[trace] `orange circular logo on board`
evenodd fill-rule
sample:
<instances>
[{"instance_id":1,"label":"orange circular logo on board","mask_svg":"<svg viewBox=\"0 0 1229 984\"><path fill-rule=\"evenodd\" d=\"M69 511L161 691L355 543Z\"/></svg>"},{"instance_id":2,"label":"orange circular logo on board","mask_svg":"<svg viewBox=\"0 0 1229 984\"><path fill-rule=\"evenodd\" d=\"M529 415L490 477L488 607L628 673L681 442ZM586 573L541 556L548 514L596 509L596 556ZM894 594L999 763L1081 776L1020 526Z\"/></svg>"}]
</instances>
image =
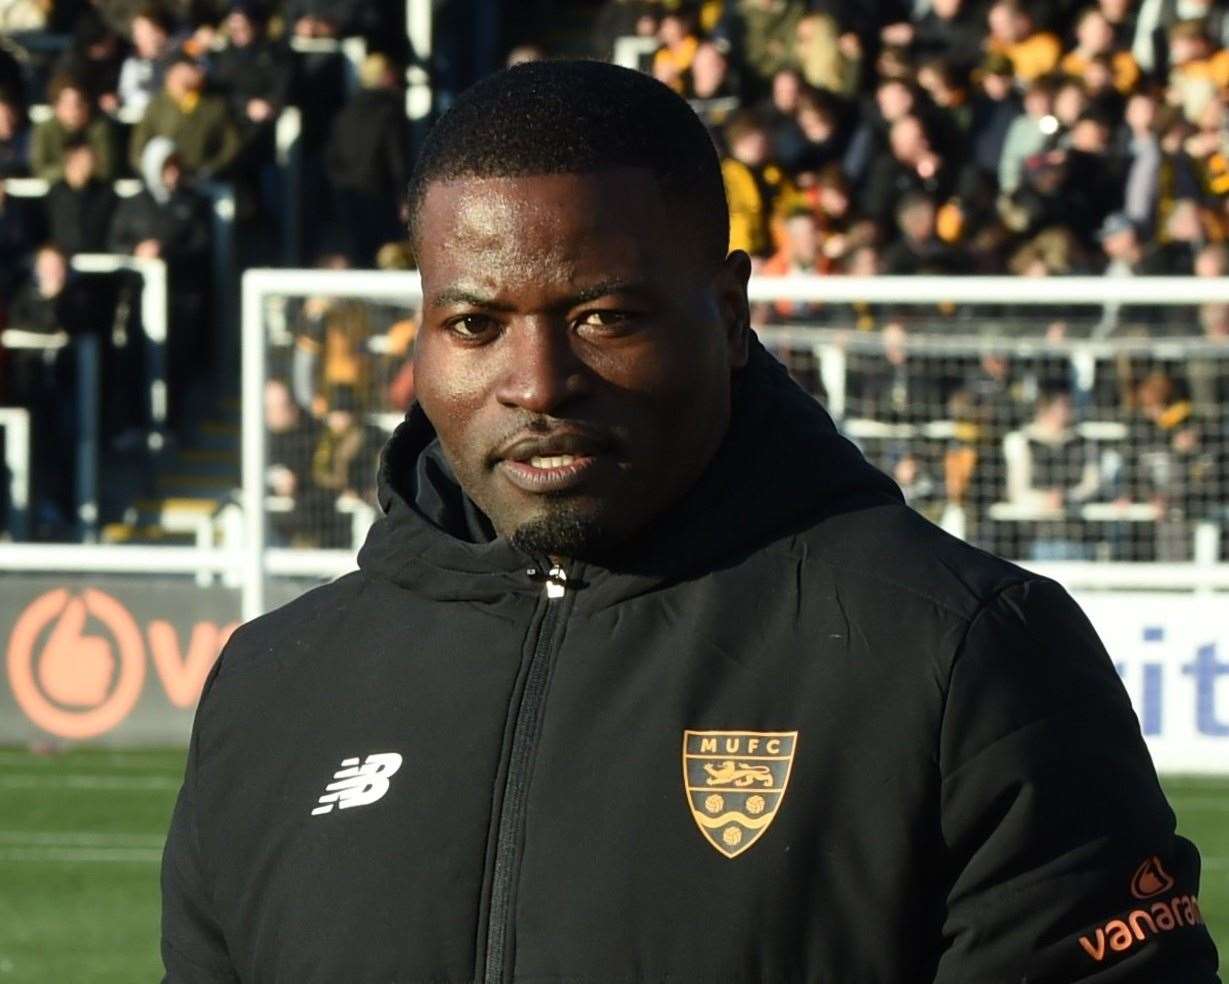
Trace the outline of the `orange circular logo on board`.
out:
<instances>
[{"instance_id":1,"label":"orange circular logo on board","mask_svg":"<svg viewBox=\"0 0 1229 984\"><path fill-rule=\"evenodd\" d=\"M113 728L129 714L141 694L145 673L145 657L141 634L131 615L114 597L92 588L74 596L64 589L51 590L34 600L19 617L10 637L7 655L8 674L14 698L30 720L45 730L61 737L79 739L94 737ZM107 635L92 634L86 626L89 616L104 625Z\"/></svg>"}]
</instances>

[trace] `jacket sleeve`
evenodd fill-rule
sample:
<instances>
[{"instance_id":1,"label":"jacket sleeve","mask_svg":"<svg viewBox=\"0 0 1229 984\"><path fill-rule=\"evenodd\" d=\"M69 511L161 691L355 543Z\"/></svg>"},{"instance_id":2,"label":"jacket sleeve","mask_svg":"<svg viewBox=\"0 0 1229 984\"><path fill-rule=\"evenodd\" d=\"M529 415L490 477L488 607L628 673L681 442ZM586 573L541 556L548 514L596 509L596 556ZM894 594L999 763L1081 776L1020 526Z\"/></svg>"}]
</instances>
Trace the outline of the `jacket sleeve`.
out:
<instances>
[{"instance_id":1,"label":"jacket sleeve","mask_svg":"<svg viewBox=\"0 0 1229 984\"><path fill-rule=\"evenodd\" d=\"M184 780L173 814L162 861L162 907L161 952L166 973L162 984L237 984L238 978L232 966L220 922L211 897L197 828L196 785L197 781L200 710L190 746ZM203 687L201 702L203 706L221 664L220 658Z\"/></svg>"},{"instance_id":2,"label":"jacket sleeve","mask_svg":"<svg viewBox=\"0 0 1229 984\"><path fill-rule=\"evenodd\" d=\"M1011 983L1215 984L1217 955L1198 908L1199 855L1192 844L1175 834L1175 819L1160 787L1127 694L1093 628L1071 598L1053 582L1036 579L1006 589L982 609L971 624L952 665L940 739L941 823L949 870L943 948L935 984Z\"/></svg>"}]
</instances>

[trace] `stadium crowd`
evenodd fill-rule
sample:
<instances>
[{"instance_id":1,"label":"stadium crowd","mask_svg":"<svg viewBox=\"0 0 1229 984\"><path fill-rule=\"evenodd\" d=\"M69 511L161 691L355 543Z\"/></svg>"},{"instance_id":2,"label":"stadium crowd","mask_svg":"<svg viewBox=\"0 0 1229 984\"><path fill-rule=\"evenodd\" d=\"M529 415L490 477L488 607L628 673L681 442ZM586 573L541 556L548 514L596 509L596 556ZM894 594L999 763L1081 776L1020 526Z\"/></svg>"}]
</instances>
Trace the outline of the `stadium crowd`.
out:
<instances>
[{"instance_id":1,"label":"stadium crowd","mask_svg":"<svg viewBox=\"0 0 1229 984\"><path fill-rule=\"evenodd\" d=\"M559 47L531 37L508 52L508 63L562 54L633 60L691 101L714 134L731 205L731 246L749 251L758 274L1009 274L1038 278L1071 274L1224 276L1229 269L1229 10L1211 0L703 0L611 0L583 5L593 34ZM167 261L172 325L167 362L173 430L188 425L191 387L218 374L227 322L213 304L211 257L211 185L235 189L238 267L283 263L278 230L289 214L274 132L284 106L302 112L303 257L321 266L408 268L398 203L413 156L400 79L401 5L368 0L135 4L129 0L0 0L0 177L44 179L46 195L26 199L0 191L0 302L7 326L41 334L95 333L104 340L104 436L116 442L148 423L134 394L144 366L133 344L134 283L74 275L73 254L104 251ZM1184 559L1194 522L1222 518L1229 485L1229 359L1107 364L1093 389L1081 386L1066 358L1012 359L989 350L962 360L924 358L916 338L951 330L1000 338L1025 330L1052 341L1162 334L1229 343L1229 304L1166 311L1113 305L1087 312L929 309L777 302L756 309L757 323L819 325L877 341L849 351L846 416L897 428L862 428L864 446L924 510L968 509L971 535L1002 549L1049 557L1091 556L1093 547L1072 519L1088 503L1147 503L1156 510L1146 546L1110 531L1114 556ZM411 401L413 320L371 304L308 299L288 312L293 342L273 363L277 376L266 395L272 447L271 496L292 502L274 526L290 541L337 546L348 534L333 518L337 501L370 499L376 417ZM73 445L69 361L46 348L0 348L0 402L32 408L41 535L72 524L65 454ZM1027 543L990 541L986 503L1033 510ZM349 36L368 40L356 86L346 84L346 58L317 42ZM802 381L821 391L819 367L795 353L781 353ZM1085 435L1081 422L1110 420L1121 427L1113 447ZM22 42L45 31L72 36L53 56ZM140 193L119 198L111 182L137 177ZM939 439L918 435L936 420L950 425Z\"/></svg>"}]
</instances>

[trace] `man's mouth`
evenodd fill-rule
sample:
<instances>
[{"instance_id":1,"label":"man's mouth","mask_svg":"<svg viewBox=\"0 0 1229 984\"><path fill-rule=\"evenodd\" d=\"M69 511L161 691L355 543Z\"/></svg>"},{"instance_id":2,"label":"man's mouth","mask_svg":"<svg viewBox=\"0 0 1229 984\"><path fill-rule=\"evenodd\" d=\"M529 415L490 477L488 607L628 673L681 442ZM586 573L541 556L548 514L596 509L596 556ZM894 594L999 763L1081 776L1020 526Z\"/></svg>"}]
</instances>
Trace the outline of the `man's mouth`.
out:
<instances>
[{"instance_id":1,"label":"man's mouth","mask_svg":"<svg viewBox=\"0 0 1229 984\"><path fill-rule=\"evenodd\" d=\"M606 443L585 434L568 432L554 435L528 436L505 446L499 453L496 467L510 483L523 491L536 494L556 494L573 490L584 483L606 449Z\"/></svg>"},{"instance_id":2,"label":"man's mouth","mask_svg":"<svg viewBox=\"0 0 1229 984\"><path fill-rule=\"evenodd\" d=\"M535 456L526 461L507 459L500 462L499 468L510 482L523 491L538 494L560 493L574 490L584 483L588 473L596 463L597 459L591 456L562 455L558 456Z\"/></svg>"}]
</instances>

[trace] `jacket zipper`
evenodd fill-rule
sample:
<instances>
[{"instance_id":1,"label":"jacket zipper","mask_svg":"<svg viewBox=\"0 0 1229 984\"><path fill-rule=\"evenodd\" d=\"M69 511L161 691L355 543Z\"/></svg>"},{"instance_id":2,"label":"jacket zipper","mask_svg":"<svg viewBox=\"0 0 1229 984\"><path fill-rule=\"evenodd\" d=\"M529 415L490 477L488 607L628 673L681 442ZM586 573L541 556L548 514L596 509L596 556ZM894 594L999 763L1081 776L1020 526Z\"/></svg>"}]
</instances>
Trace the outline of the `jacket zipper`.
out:
<instances>
[{"instance_id":1,"label":"jacket zipper","mask_svg":"<svg viewBox=\"0 0 1229 984\"><path fill-rule=\"evenodd\" d=\"M510 953L509 939L511 932L515 889L519 867L518 848L522 836L530 767L540 728L540 721L561 607L559 603L567 593L567 574L556 564L545 575L545 608L528 668L515 722L498 828L493 866L483 981L487 984L503 984ZM534 577L539 576L537 568L527 572Z\"/></svg>"}]
</instances>

